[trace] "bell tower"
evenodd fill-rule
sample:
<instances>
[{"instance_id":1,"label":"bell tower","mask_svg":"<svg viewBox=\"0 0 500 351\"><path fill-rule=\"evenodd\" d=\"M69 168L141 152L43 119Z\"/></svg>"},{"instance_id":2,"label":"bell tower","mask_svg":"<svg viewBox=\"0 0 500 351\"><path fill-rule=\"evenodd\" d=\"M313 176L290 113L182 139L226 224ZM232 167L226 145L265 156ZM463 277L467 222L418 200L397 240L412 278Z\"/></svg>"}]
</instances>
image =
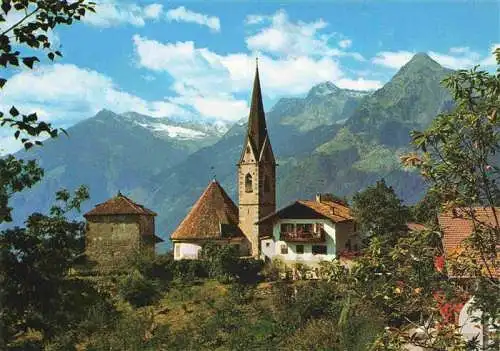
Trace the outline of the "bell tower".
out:
<instances>
[{"instance_id":1,"label":"bell tower","mask_svg":"<svg viewBox=\"0 0 500 351\"><path fill-rule=\"evenodd\" d=\"M251 256L259 255L260 236L272 233L272 226L255 223L276 210L276 164L267 130L260 83L258 65L257 63L251 100L251 105L246 133L240 159L238 163L239 225L248 240Z\"/></svg>"}]
</instances>

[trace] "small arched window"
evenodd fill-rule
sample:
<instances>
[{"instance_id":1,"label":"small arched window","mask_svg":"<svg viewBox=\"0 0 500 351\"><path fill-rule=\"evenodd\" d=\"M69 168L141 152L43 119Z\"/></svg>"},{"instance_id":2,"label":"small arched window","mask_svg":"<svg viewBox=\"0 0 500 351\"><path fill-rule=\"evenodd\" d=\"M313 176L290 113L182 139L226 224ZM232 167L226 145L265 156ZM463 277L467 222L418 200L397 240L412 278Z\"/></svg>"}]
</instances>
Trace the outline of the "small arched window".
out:
<instances>
[{"instance_id":1,"label":"small arched window","mask_svg":"<svg viewBox=\"0 0 500 351\"><path fill-rule=\"evenodd\" d=\"M246 193L250 193L253 192L252 185L252 176L248 173L245 177L245 191Z\"/></svg>"},{"instance_id":2,"label":"small arched window","mask_svg":"<svg viewBox=\"0 0 500 351\"><path fill-rule=\"evenodd\" d=\"M249 146L247 146L246 151L247 154L251 153L249 152L251 151Z\"/></svg>"}]
</instances>

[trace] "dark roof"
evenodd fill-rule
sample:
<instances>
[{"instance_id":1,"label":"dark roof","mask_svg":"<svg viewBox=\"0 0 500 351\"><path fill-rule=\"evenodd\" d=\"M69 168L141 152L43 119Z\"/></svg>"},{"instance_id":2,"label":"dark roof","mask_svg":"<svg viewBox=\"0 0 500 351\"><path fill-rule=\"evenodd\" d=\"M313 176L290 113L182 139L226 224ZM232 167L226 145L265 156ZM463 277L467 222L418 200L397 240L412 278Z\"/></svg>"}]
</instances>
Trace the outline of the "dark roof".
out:
<instances>
[{"instance_id":1,"label":"dark roof","mask_svg":"<svg viewBox=\"0 0 500 351\"><path fill-rule=\"evenodd\" d=\"M470 215L464 209L457 209L440 214L438 218L439 224L443 233L443 246L447 254L451 253L455 250L460 247L463 240L470 236L473 231L473 222ZM476 207L478 208L474 208L474 217L486 226L495 227L495 219L491 208ZM500 220L500 207L496 207L497 217L498 215Z\"/></svg>"},{"instance_id":2,"label":"dark roof","mask_svg":"<svg viewBox=\"0 0 500 351\"><path fill-rule=\"evenodd\" d=\"M320 201L322 202L311 200L298 200L290 205L271 214L262 219L257 223L262 223L276 218L283 219L287 218L290 219L328 219L335 223L345 222L354 220L352 216L351 216L349 207L339 202L331 201Z\"/></svg>"},{"instance_id":3,"label":"dark roof","mask_svg":"<svg viewBox=\"0 0 500 351\"><path fill-rule=\"evenodd\" d=\"M215 239L222 239L236 237L243 237L243 233L238 226L238 208L217 181L213 180L208 186L194 205L188 214L173 233L171 237L172 240Z\"/></svg>"},{"instance_id":4,"label":"dark roof","mask_svg":"<svg viewBox=\"0 0 500 351\"><path fill-rule=\"evenodd\" d=\"M244 151L246 148L247 143L249 140L254 152L255 157L259 158L267 135L267 129L262 98L258 66L256 68L250 108L249 117L246 136L242 155L244 155Z\"/></svg>"},{"instance_id":5,"label":"dark roof","mask_svg":"<svg viewBox=\"0 0 500 351\"><path fill-rule=\"evenodd\" d=\"M104 215L141 215L156 216L156 213L148 209L141 205L136 203L132 200L119 192L116 196L103 203L97 204L93 209L83 215L85 218L88 217Z\"/></svg>"}]
</instances>

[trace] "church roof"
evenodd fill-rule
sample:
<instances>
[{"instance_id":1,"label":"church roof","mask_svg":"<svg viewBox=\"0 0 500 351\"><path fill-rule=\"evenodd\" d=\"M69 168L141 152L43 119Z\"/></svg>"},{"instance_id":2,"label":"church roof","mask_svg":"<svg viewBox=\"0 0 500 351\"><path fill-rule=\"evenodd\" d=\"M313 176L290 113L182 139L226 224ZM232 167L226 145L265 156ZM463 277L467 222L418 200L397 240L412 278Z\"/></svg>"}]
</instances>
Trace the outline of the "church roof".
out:
<instances>
[{"instance_id":1,"label":"church roof","mask_svg":"<svg viewBox=\"0 0 500 351\"><path fill-rule=\"evenodd\" d=\"M345 222L353 220L353 217L351 216L349 207L339 202L333 201L298 200L290 205L265 217L261 219L258 223L262 223L276 218L283 219L328 219L335 223Z\"/></svg>"},{"instance_id":2,"label":"church roof","mask_svg":"<svg viewBox=\"0 0 500 351\"><path fill-rule=\"evenodd\" d=\"M97 204L93 209L83 215L87 217L103 215L141 215L156 216L156 213L135 202L129 198L119 192L116 196L103 203Z\"/></svg>"},{"instance_id":3,"label":"church roof","mask_svg":"<svg viewBox=\"0 0 500 351\"><path fill-rule=\"evenodd\" d=\"M244 150L249 140L255 154L258 158L261 153L267 134L267 129L264 109L263 105L258 66L257 65L256 69L252 94L250 110L246 136L244 146Z\"/></svg>"},{"instance_id":4,"label":"church roof","mask_svg":"<svg viewBox=\"0 0 500 351\"><path fill-rule=\"evenodd\" d=\"M190 211L171 236L171 240L223 239L237 237L243 237L243 233L238 226L238 208L217 181L213 180L208 186L194 205Z\"/></svg>"}]
</instances>

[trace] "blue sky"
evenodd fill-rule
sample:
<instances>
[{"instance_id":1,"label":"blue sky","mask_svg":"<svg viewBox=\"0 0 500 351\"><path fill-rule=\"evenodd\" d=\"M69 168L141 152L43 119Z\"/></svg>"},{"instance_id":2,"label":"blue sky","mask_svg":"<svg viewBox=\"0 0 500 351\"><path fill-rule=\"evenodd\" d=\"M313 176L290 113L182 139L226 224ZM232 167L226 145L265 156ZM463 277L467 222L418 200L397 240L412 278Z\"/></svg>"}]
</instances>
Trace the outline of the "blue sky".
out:
<instances>
[{"instance_id":1,"label":"blue sky","mask_svg":"<svg viewBox=\"0 0 500 351\"><path fill-rule=\"evenodd\" d=\"M96 14L90 14L84 22L65 28L58 28L51 36L55 44L60 44L64 57L55 64L44 61L33 72L22 69L9 72L10 79L2 93L2 109L14 104L25 112L37 111L42 117L58 126L67 127L93 115L104 107L116 112L135 111L155 116L233 121L243 118L248 110L248 101L256 58L258 54L266 109L270 108L279 97L305 94L313 85L328 80L343 88L371 91L382 86L417 52L426 52L441 64L454 69L467 68L480 64L490 70L496 69L490 52L500 41L500 2L496 1L275 1L155 1L99 0ZM15 144L0 135L0 149L12 150Z\"/></svg>"}]
</instances>

